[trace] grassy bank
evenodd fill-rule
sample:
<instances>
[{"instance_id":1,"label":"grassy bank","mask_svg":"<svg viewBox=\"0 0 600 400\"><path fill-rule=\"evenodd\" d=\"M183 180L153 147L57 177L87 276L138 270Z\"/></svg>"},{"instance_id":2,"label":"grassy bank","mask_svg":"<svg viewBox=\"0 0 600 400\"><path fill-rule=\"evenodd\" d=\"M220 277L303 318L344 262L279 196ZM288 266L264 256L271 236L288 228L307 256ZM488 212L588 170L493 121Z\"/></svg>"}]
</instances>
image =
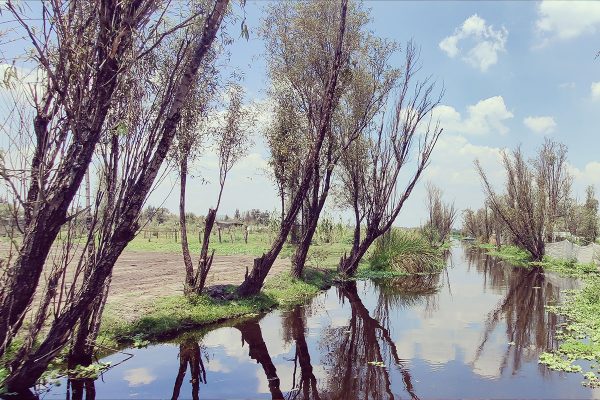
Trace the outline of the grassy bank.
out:
<instances>
[{"instance_id":1,"label":"grassy bank","mask_svg":"<svg viewBox=\"0 0 600 400\"><path fill-rule=\"evenodd\" d=\"M303 303L331 284L332 280L332 274L322 270L311 269L306 271L305 280L296 280L286 273L272 278L267 281L263 290L259 295L244 299L228 300L219 300L211 298L205 295L188 298L182 295L169 296L158 299L144 315L131 322L125 322L108 309L106 310L98 343L107 347L117 347L130 344L138 345L172 336L187 330L233 318L251 315L267 311L276 307L285 307Z\"/></svg>"}]
</instances>

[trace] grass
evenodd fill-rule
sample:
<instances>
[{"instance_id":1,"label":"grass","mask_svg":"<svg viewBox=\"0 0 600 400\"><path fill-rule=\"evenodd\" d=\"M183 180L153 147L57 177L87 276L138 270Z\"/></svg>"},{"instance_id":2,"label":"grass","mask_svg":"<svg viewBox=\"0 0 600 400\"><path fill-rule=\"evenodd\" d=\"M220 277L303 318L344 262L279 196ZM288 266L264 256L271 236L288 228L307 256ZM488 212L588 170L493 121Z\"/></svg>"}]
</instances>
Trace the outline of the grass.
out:
<instances>
[{"instance_id":1,"label":"grass","mask_svg":"<svg viewBox=\"0 0 600 400\"><path fill-rule=\"evenodd\" d=\"M419 234L398 229L393 229L390 233L383 236L376 240L372 253L369 260L371 269L375 271L394 271L409 274L413 273L432 272L441 270L444 266L441 250L430 245L426 239Z\"/></svg>"},{"instance_id":2,"label":"grass","mask_svg":"<svg viewBox=\"0 0 600 400\"><path fill-rule=\"evenodd\" d=\"M98 342L103 346L114 348L124 344L133 344L159 340L172 336L187 330L233 318L253 315L270 310L275 307L285 307L303 303L331 284L331 277L329 273L317 270L311 269L306 271L304 280L293 279L289 274L281 274L268 280L261 294L250 298L231 300L217 300L204 295L190 298L180 295L164 297L157 300L145 315L130 323L125 322L114 315L107 309L104 316L102 327Z\"/></svg>"},{"instance_id":3,"label":"grass","mask_svg":"<svg viewBox=\"0 0 600 400\"><path fill-rule=\"evenodd\" d=\"M237 230L233 237L233 241L227 232L222 233L222 242L219 243L217 232L211 235L210 248L215 249L215 253L221 255L244 255L259 256L268 250L272 242L272 235L268 232L260 232L250 233L248 237L248 243L245 243L242 234ZM132 240L128 245L126 249L130 251L143 252L154 252L181 253L181 244L179 234L176 241L174 236L166 237L159 233L159 237L147 235L139 235ZM188 237L190 251L195 254L199 253L200 249L200 243L197 236L197 232L189 232ZM293 250L292 245L286 244L282 250L282 256L288 256L292 254Z\"/></svg>"},{"instance_id":4,"label":"grass","mask_svg":"<svg viewBox=\"0 0 600 400\"><path fill-rule=\"evenodd\" d=\"M516 246L512 245L505 245L498 249L492 244L478 244L478 247L486 250L486 253L492 256L497 257L515 266L529 266L530 264L531 258L530 254L526 251Z\"/></svg>"}]
</instances>

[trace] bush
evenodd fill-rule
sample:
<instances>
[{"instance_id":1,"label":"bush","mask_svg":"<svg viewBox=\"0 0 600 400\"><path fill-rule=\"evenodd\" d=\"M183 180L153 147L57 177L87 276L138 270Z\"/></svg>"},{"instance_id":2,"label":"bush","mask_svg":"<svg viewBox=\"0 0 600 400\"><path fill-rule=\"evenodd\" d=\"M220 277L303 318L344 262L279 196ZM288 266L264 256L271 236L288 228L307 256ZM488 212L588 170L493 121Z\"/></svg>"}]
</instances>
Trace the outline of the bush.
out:
<instances>
[{"instance_id":1,"label":"bush","mask_svg":"<svg viewBox=\"0 0 600 400\"><path fill-rule=\"evenodd\" d=\"M380 271L389 270L398 270L410 273L434 272L442 269L444 265L443 258L439 250L429 244L427 240L421 235L397 229L393 229L376 240L373 252L370 259L370 265L372 269Z\"/></svg>"}]
</instances>

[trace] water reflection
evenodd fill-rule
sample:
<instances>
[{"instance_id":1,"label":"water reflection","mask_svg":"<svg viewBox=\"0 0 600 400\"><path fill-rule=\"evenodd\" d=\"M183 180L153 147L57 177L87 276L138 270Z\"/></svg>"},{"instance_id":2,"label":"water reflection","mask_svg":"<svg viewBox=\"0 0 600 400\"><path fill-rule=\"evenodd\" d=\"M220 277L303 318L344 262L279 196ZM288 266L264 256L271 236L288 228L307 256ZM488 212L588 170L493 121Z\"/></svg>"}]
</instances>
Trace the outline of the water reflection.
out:
<instances>
[{"instance_id":1,"label":"water reflection","mask_svg":"<svg viewBox=\"0 0 600 400\"><path fill-rule=\"evenodd\" d=\"M320 400L321 398L317 385L317 379L314 373L307 341L305 336L307 331L305 322L306 308L298 306L288 313L283 318L284 335L292 339L295 343L294 366L292 380L292 387L286 398L289 399L311 399Z\"/></svg>"},{"instance_id":2,"label":"water reflection","mask_svg":"<svg viewBox=\"0 0 600 400\"><path fill-rule=\"evenodd\" d=\"M199 399L199 391L200 383L207 384L206 376L206 372L202 358L199 344L195 338L191 337L184 340L179 347L179 368L174 387L173 389L172 400L177 400L179 397L182 384L189 365L192 387L192 399L196 400Z\"/></svg>"},{"instance_id":3,"label":"water reflection","mask_svg":"<svg viewBox=\"0 0 600 400\"><path fill-rule=\"evenodd\" d=\"M68 384L66 400L81 400L85 398L87 400L95 400L96 395L95 384L95 379L77 379L75 380L70 380Z\"/></svg>"},{"instance_id":4,"label":"water reflection","mask_svg":"<svg viewBox=\"0 0 600 400\"><path fill-rule=\"evenodd\" d=\"M280 388L280 380L277 374L276 368L269 354L269 352L263 338L261 328L257 320L253 320L236 325L235 328L241 332L242 336L242 344L247 343L249 348L249 355L251 359L256 360L261 366L265 374L268 381L268 386L271 393L272 399L283 399L283 394Z\"/></svg>"},{"instance_id":5,"label":"water reflection","mask_svg":"<svg viewBox=\"0 0 600 400\"><path fill-rule=\"evenodd\" d=\"M452 266L438 274L417 275L395 279L343 283L318 296L306 305L220 326L207 331L182 337L176 342L130 351L136 355L123 366L112 368L98 381L71 382L68 386L67 399L98 398L203 398L260 398L305 400L485 397L504 398L540 398L593 397L597 393L580 386L580 376L554 373L537 363L540 352L558 347L553 337L559 318L545 311L545 305L554 303L559 298L559 289L570 288L573 282L546 275L539 269L514 268L499 262L481 252L455 247L451 256Z\"/></svg>"},{"instance_id":6,"label":"water reflection","mask_svg":"<svg viewBox=\"0 0 600 400\"><path fill-rule=\"evenodd\" d=\"M495 309L490 312L486 321L482 339L476 353L475 362L480 357L492 332L501 321L505 321L508 344L502 358L499 362L501 371L508 367L513 375L520 369L523 361L537 360L541 352L552 349L556 349L558 345L554 338L554 334L559 317L552 313L545 313L545 304L555 302L559 295L559 289L551 283L547 281L541 268L513 268L508 279L508 290ZM489 270L491 276L495 276L491 271L511 268L493 268ZM542 373L548 372L545 367L539 366ZM491 283L500 282L497 278Z\"/></svg>"},{"instance_id":7,"label":"water reflection","mask_svg":"<svg viewBox=\"0 0 600 400\"><path fill-rule=\"evenodd\" d=\"M328 368L328 391L331 399L344 399L351 395L355 399L382 398L393 399L389 369L393 366L399 370L402 375L405 389L413 399L418 399L414 388L409 370L405 366L406 361L401 359L389 330L376 319L372 317L360 298L357 290L356 281L342 283L337 289L340 301L349 303L351 311L349 326L326 330L322 343L325 350L324 363Z\"/></svg>"}]
</instances>

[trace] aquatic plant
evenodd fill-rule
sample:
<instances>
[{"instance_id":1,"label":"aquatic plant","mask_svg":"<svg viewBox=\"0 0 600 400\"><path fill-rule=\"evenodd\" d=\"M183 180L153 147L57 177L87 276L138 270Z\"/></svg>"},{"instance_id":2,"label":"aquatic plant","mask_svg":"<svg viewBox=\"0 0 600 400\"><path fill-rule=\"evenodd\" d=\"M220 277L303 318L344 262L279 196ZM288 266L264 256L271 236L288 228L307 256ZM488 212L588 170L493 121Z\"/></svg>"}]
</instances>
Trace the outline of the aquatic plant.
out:
<instances>
[{"instance_id":1,"label":"aquatic plant","mask_svg":"<svg viewBox=\"0 0 600 400\"><path fill-rule=\"evenodd\" d=\"M441 252L430 244L425 238L418 234L398 229L393 229L376 240L370 260L371 269L379 271L394 270L410 273L435 272L442 269L444 266L443 258Z\"/></svg>"}]
</instances>

